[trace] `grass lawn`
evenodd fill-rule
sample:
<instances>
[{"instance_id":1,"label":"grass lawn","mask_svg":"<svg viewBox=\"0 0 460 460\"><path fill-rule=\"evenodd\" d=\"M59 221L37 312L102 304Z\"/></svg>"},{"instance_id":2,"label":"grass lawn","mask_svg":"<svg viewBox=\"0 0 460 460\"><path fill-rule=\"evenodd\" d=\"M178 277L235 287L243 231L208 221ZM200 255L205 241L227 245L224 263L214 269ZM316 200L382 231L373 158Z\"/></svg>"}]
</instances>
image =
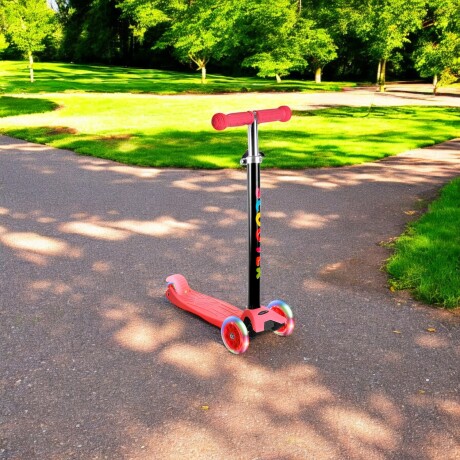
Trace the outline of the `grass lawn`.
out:
<instances>
[{"instance_id":1,"label":"grass lawn","mask_svg":"<svg viewBox=\"0 0 460 460\"><path fill-rule=\"evenodd\" d=\"M460 215L460 177L450 183L442 190L440 198L431 204L427 213L416 222L410 225L404 235L397 240L394 247L396 253L388 260L387 271L392 277L389 284L395 289L410 289L418 299L447 308L453 308L460 307L460 235L459 231Z\"/></svg>"},{"instance_id":2,"label":"grass lawn","mask_svg":"<svg viewBox=\"0 0 460 460\"><path fill-rule=\"evenodd\" d=\"M228 112L245 110L249 107L258 108L274 107L284 104L296 103L298 96L294 94L264 94L197 96L169 96L84 93L80 94L61 94L10 96L0 97L1 133L86 154L130 164L159 167L226 168L239 168L239 159L246 149L246 127L240 127L217 132L212 129L210 122L212 115L219 111ZM337 108L314 111L296 111L290 122L260 125L260 148L266 155L263 167L298 168L350 165L375 160L413 148L431 145L460 136L460 110L451 108L417 107L388 108L375 108L369 113L368 108Z\"/></svg>"},{"instance_id":3,"label":"grass lawn","mask_svg":"<svg viewBox=\"0 0 460 460\"><path fill-rule=\"evenodd\" d=\"M311 81L284 80L278 85L274 79L268 79L245 77L234 78L217 75L208 75L208 84L201 84L199 73L186 73L146 69L53 63L36 63L34 67L35 71L35 81L33 85L29 81L28 63L24 61L0 61L0 93L76 92L133 93L175 94L185 93L198 94L232 93L241 92L290 92L339 91L346 87L356 86L356 83L340 83L328 82L317 84Z\"/></svg>"}]
</instances>

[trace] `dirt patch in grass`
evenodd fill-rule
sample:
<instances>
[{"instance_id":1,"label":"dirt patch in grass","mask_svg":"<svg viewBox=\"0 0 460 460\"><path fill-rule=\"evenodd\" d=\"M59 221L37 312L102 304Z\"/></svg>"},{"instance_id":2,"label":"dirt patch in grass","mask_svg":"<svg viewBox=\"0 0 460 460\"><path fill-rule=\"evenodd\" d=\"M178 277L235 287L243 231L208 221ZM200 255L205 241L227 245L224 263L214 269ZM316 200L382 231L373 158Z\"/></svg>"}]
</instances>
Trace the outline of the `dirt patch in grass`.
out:
<instances>
[{"instance_id":1,"label":"dirt patch in grass","mask_svg":"<svg viewBox=\"0 0 460 460\"><path fill-rule=\"evenodd\" d=\"M130 140L133 136L130 134L113 134L115 135L103 136L98 137L98 140L107 141L111 141Z\"/></svg>"},{"instance_id":2,"label":"dirt patch in grass","mask_svg":"<svg viewBox=\"0 0 460 460\"><path fill-rule=\"evenodd\" d=\"M46 134L48 135L52 135L71 134L77 134L78 132L79 131L74 128L67 127L61 126L54 126L56 127L51 127L47 130Z\"/></svg>"}]
</instances>

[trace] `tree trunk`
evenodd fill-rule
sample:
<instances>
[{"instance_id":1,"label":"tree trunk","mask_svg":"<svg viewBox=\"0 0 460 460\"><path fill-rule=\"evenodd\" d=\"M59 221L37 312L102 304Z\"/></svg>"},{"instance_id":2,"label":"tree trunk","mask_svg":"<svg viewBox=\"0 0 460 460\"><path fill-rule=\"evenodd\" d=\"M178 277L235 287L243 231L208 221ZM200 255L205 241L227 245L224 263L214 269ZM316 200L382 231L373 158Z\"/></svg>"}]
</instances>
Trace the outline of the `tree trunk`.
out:
<instances>
[{"instance_id":1,"label":"tree trunk","mask_svg":"<svg viewBox=\"0 0 460 460\"><path fill-rule=\"evenodd\" d=\"M433 94L436 95L437 95L438 85L438 76L436 73L433 78Z\"/></svg>"},{"instance_id":2,"label":"tree trunk","mask_svg":"<svg viewBox=\"0 0 460 460\"><path fill-rule=\"evenodd\" d=\"M279 74L275 74L276 80L277 83L281 83L281 76L280 78Z\"/></svg>"},{"instance_id":3,"label":"tree trunk","mask_svg":"<svg viewBox=\"0 0 460 460\"><path fill-rule=\"evenodd\" d=\"M378 85L379 83L380 88L380 92L385 92L385 84L386 64L386 59L382 59L381 61L380 70L380 75Z\"/></svg>"},{"instance_id":4,"label":"tree trunk","mask_svg":"<svg viewBox=\"0 0 460 460\"><path fill-rule=\"evenodd\" d=\"M383 61L379 60L378 64L377 75L376 82L378 86L380 82L381 66L381 62Z\"/></svg>"},{"instance_id":5,"label":"tree trunk","mask_svg":"<svg viewBox=\"0 0 460 460\"><path fill-rule=\"evenodd\" d=\"M206 68L204 64L201 68L201 83L204 84L206 83Z\"/></svg>"},{"instance_id":6,"label":"tree trunk","mask_svg":"<svg viewBox=\"0 0 460 460\"><path fill-rule=\"evenodd\" d=\"M316 71L315 72L315 83L321 83L322 69L321 67L317 67Z\"/></svg>"},{"instance_id":7,"label":"tree trunk","mask_svg":"<svg viewBox=\"0 0 460 460\"><path fill-rule=\"evenodd\" d=\"M34 75L33 64L34 64L32 52L30 51L28 52L29 62L30 82L33 83L34 81Z\"/></svg>"}]
</instances>

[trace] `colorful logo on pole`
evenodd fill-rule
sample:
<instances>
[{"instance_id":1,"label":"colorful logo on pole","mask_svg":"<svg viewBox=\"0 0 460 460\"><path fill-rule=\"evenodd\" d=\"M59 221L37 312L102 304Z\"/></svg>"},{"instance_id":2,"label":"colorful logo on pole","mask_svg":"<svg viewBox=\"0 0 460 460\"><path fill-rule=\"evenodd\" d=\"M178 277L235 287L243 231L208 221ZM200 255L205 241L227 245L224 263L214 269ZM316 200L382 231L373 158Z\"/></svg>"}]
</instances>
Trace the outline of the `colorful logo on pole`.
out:
<instances>
[{"instance_id":1,"label":"colorful logo on pole","mask_svg":"<svg viewBox=\"0 0 460 460\"><path fill-rule=\"evenodd\" d=\"M256 229L256 239L259 244L260 242L261 234L261 211L260 213L261 202L260 195L261 197L260 188L257 188L256 191L256 206L255 204L256 212L255 221L257 226ZM261 275L260 260L261 258L260 255L256 257L256 279L260 279ZM256 252L260 254L261 250L260 246L256 247Z\"/></svg>"}]
</instances>

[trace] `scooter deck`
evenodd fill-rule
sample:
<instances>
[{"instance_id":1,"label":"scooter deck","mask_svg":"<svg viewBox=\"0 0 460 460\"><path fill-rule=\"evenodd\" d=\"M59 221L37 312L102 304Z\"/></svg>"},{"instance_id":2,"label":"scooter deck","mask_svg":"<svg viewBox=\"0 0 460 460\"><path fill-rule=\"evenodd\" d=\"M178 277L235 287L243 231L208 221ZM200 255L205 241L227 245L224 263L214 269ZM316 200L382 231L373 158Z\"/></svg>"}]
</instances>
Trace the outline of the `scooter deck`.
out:
<instances>
[{"instance_id":1,"label":"scooter deck","mask_svg":"<svg viewBox=\"0 0 460 460\"><path fill-rule=\"evenodd\" d=\"M190 288L186 280L182 275L177 274L168 277L166 280L168 285L166 296L171 303L180 308L196 315L208 322L220 328L225 319L230 316L236 316L241 318L244 313L241 309L228 303L210 296L197 292Z\"/></svg>"},{"instance_id":2,"label":"scooter deck","mask_svg":"<svg viewBox=\"0 0 460 460\"><path fill-rule=\"evenodd\" d=\"M170 276L166 279L168 286L166 293L167 299L176 306L184 310L192 313L200 317L206 321L220 328L225 320L231 316L235 316L241 319L242 321L249 320L253 332L257 333L264 331L275 331L284 326L287 322L287 318L268 308L262 306L255 309L241 309L219 299L197 292L190 288L187 281L183 275L176 274Z\"/></svg>"}]
</instances>

